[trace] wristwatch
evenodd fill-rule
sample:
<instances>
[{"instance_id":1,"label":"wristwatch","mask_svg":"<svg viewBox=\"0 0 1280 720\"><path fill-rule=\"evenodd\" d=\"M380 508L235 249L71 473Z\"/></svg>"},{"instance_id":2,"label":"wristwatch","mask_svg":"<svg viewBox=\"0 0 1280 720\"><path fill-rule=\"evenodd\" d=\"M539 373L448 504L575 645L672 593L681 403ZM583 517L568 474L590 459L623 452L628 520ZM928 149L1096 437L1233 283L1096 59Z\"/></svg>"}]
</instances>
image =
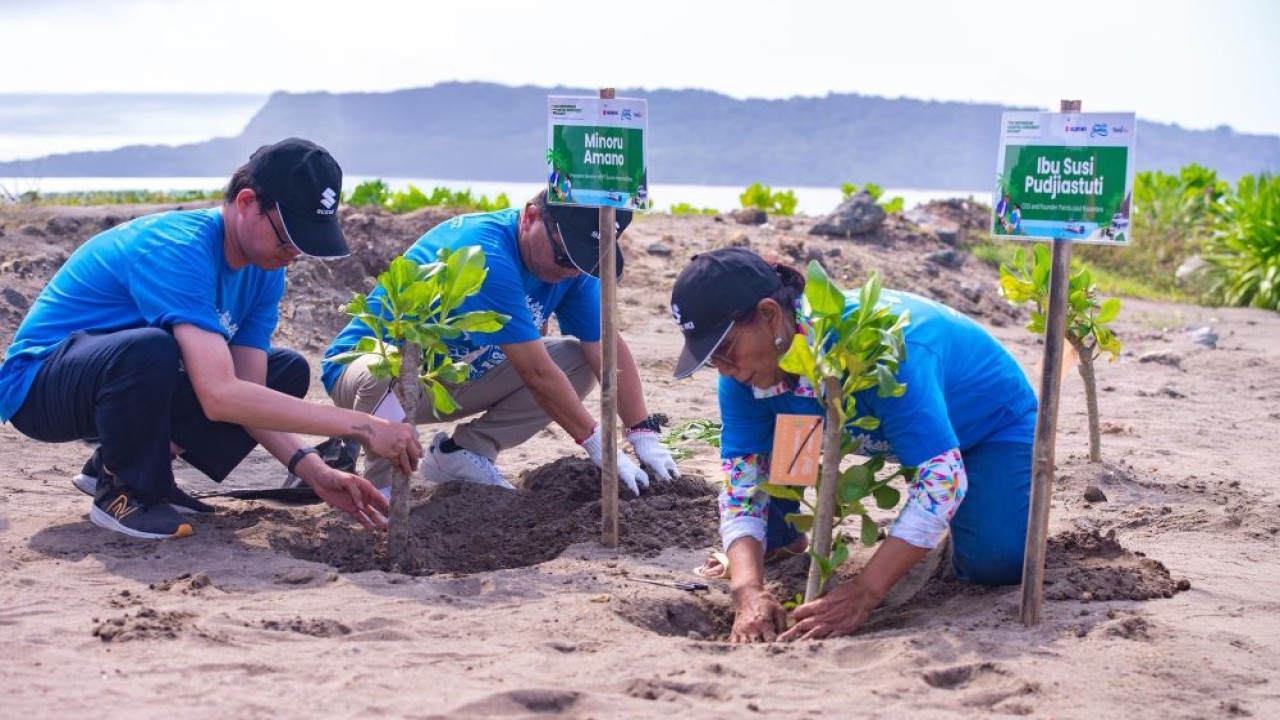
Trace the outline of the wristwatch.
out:
<instances>
[{"instance_id":1,"label":"wristwatch","mask_svg":"<svg viewBox=\"0 0 1280 720\"><path fill-rule=\"evenodd\" d=\"M304 447L296 451L288 461L287 468L289 474L295 474L296 467L306 455L312 454L319 455L319 451L314 447Z\"/></svg>"}]
</instances>

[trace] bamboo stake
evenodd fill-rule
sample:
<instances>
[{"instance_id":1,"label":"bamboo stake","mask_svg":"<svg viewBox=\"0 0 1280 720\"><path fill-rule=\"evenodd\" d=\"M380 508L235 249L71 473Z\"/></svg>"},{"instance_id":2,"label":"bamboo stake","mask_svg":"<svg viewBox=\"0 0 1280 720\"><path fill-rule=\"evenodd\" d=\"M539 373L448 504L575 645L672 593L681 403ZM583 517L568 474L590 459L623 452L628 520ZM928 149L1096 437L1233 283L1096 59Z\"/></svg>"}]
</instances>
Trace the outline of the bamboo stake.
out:
<instances>
[{"instance_id":1,"label":"bamboo stake","mask_svg":"<svg viewBox=\"0 0 1280 720\"><path fill-rule=\"evenodd\" d=\"M602 365L601 370L601 414L600 421L602 440L602 544L608 548L617 548L619 540L619 519L617 449L617 303L616 299L617 287L615 249L615 209L611 207L600 207L599 212ZM599 90L599 99L614 99L615 91L612 87Z\"/></svg>"},{"instance_id":2,"label":"bamboo stake","mask_svg":"<svg viewBox=\"0 0 1280 720\"><path fill-rule=\"evenodd\" d=\"M826 405L821 479L818 491L818 502L813 526L812 553L827 558L831 552L835 495L838 483L842 426L837 405L841 399L841 387L839 378L825 377L823 383L824 401ZM818 598L821 581L821 568L815 557L811 559L804 600L810 602Z\"/></svg>"},{"instance_id":3,"label":"bamboo stake","mask_svg":"<svg viewBox=\"0 0 1280 720\"><path fill-rule=\"evenodd\" d=\"M1071 252L1071 240L1053 239L1052 244L1051 274L1046 322L1044 359L1039 394L1040 400L1035 431L1030 504L1022 581L1021 620L1027 626L1039 624L1043 594L1043 578L1047 547L1047 536L1055 466L1055 446L1061 371L1064 350ZM1081 101L1061 100L1060 113L1080 112Z\"/></svg>"}]
</instances>

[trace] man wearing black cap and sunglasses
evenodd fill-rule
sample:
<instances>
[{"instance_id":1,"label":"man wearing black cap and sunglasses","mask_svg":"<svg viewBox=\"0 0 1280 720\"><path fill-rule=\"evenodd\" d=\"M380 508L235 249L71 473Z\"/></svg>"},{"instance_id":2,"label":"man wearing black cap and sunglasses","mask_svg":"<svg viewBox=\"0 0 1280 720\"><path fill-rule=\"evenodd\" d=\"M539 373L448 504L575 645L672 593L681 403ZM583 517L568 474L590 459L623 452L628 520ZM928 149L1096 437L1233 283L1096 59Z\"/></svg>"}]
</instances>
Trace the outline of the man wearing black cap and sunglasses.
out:
<instances>
[{"instance_id":1,"label":"man wearing black cap and sunglasses","mask_svg":"<svg viewBox=\"0 0 1280 720\"><path fill-rule=\"evenodd\" d=\"M494 464L499 451L521 444L553 420L570 434L598 466L604 463L600 427L582 401L601 375L598 209L548 204L543 190L522 209L458 216L430 230L404 254L408 259L425 264L436 260L439 249L478 246L485 252L487 272L481 291L463 303L459 311L492 310L511 317L497 333L473 332L447 342L452 357L469 362L473 370L468 382L448 389L461 409L436 419L428 402L419 403L417 424L480 416L455 428L453 435L437 433L422 463L422 476L436 482L461 481L512 487ZM618 337L618 409L636 456L663 480L675 478L677 468L669 452L659 441L657 418L647 413L638 371L626 343ZM369 370L372 356L344 365L325 361L321 380L337 406L371 412L387 394L390 381L375 378ZM619 450L616 460L620 479L635 494L648 485L648 475ZM356 319L340 333L326 352L327 358L347 351L371 331ZM390 486L389 464L375 457L366 466L365 477L380 487ZM564 338L543 338L543 329L554 314ZM617 235L621 235L631 220L631 211L617 211ZM621 276L624 261L617 251L614 272ZM370 304L377 307L381 292L375 289Z\"/></svg>"},{"instance_id":2,"label":"man wearing black cap and sunglasses","mask_svg":"<svg viewBox=\"0 0 1280 720\"><path fill-rule=\"evenodd\" d=\"M408 471L423 453L410 426L303 400L311 376L306 360L294 351L271 347L288 266L301 255L340 257L349 254L336 214L343 173L328 151L306 140L291 138L259 149L233 174L220 207L143 216L97 235L73 253L34 302L0 365L0 418L33 439L56 443L85 438L100 443L74 484L94 496L90 517L95 524L135 537L157 539L190 536L194 530L184 515L214 510L176 487L170 462L177 455L219 483L259 443L327 501L370 528L384 525L385 499L367 480L328 467L295 433L353 437Z\"/></svg>"}]
</instances>

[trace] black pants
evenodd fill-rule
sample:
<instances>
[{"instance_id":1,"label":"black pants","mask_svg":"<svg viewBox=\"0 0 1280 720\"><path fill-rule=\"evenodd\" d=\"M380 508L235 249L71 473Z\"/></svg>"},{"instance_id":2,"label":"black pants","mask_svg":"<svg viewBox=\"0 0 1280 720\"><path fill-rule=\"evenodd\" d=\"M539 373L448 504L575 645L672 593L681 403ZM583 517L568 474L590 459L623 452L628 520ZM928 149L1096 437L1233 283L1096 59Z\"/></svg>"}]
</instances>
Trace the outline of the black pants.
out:
<instances>
[{"instance_id":1,"label":"black pants","mask_svg":"<svg viewBox=\"0 0 1280 720\"><path fill-rule=\"evenodd\" d=\"M250 452L257 442L239 425L208 420L181 363L177 341L165 329L143 328L103 334L74 333L45 360L12 424L27 437L46 442L94 440L100 443L100 462L147 503L167 498L174 486L169 442L184 448L183 459L215 481L220 483ZM311 374L305 358L292 350L274 349L268 353L267 387L299 398L306 395Z\"/></svg>"}]
</instances>

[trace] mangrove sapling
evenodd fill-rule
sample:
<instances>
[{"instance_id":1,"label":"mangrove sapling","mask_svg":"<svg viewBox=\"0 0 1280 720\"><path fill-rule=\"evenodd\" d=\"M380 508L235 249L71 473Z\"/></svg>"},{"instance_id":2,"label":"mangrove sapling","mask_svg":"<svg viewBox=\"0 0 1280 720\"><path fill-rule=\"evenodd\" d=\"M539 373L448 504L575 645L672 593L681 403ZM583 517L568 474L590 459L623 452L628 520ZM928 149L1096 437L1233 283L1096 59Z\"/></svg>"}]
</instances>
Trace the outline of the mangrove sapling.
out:
<instances>
[{"instance_id":1,"label":"mangrove sapling","mask_svg":"<svg viewBox=\"0 0 1280 720\"><path fill-rule=\"evenodd\" d=\"M1110 361L1114 362L1119 356L1122 344L1108 325L1117 317L1121 303L1116 297L1100 301L1095 283L1087 268L1080 268L1071 274L1069 281L1065 338L1079 356L1078 369L1084 384L1089 428L1090 462L1101 462L1100 438L1101 434L1094 366L1094 361L1104 352L1110 353ZM1036 244L1030 257L1020 248L1016 249L1012 265L1000 265L1001 292L1011 304L1034 303L1035 308L1025 329L1037 335L1044 335L1048 303L1051 260L1049 248L1043 244Z\"/></svg>"},{"instance_id":2,"label":"mangrove sapling","mask_svg":"<svg viewBox=\"0 0 1280 720\"><path fill-rule=\"evenodd\" d=\"M375 356L368 369L375 377L397 379L391 384L408 422L413 425L420 396L428 402L437 416L455 411L459 406L446 387L464 382L470 376L471 365L452 359L445 342L468 332L493 332L501 328L510 317L491 311L457 312L463 301L478 292L487 274L484 252L475 246L452 251L441 249L436 262L420 265L401 256L394 259L387 270L378 276L376 291L368 295L355 294L346 311L369 328L373 335L361 338L351 350L330 359L344 365L364 356ZM387 549L393 566L409 567L408 504L409 476L398 471L393 472Z\"/></svg>"},{"instance_id":3,"label":"mangrove sapling","mask_svg":"<svg viewBox=\"0 0 1280 720\"><path fill-rule=\"evenodd\" d=\"M877 541L880 529L862 502L870 496L882 510L896 507L902 494L889 484L898 475L909 481L913 470L907 467L880 478L886 460L876 456L840 471L842 459L859 451L862 442L844 431L848 427L871 432L880 426L876 417L858 415L856 393L876 387L878 397L901 397L907 388L896 380L897 367L906 359L902 329L911 321L907 312L897 315L880 302L881 285L874 271L860 290L859 306L846 314L845 295L833 284L819 263L810 261L800 312L806 325L812 325L812 333L797 333L779 363L784 371L805 378L818 393L826 414L816 505L805 499L803 489L766 483L761 488L772 497L800 501L810 512L789 514L786 519L803 532L813 532L809 551L812 561L804 600L813 601L825 591L828 580L848 557L848 538L841 532L832 538L833 527L852 515L860 516L860 540L869 547Z\"/></svg>"}]
</instances>

